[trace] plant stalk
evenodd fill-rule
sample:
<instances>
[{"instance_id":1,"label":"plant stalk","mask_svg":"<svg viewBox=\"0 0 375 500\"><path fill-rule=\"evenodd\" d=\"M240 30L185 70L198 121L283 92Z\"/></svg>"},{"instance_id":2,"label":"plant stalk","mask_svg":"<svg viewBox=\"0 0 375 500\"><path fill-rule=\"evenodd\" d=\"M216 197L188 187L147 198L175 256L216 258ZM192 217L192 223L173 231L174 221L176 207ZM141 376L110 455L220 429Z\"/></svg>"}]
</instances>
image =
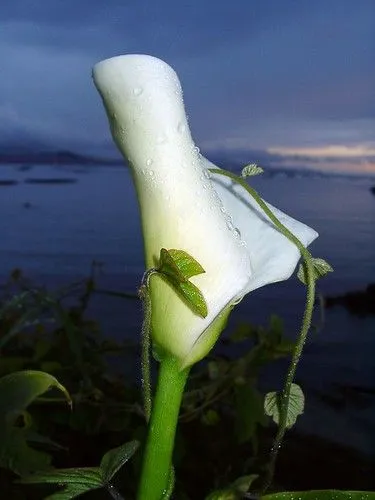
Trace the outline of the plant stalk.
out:
<instances>
[{"instance_id":1,"label":"plant stalk","mask_svg":"<svg viewBox=\"0 0 375 500\"><path fill-rule=\"evenodd\" d=\"M158 381L149 424L147 441L144 452L141 476L138 492L137 500L162 500L167 493L170 480L175 435L181 402L186 381L190 369L180 370L178 361L169 357L161 361L159 370Z\"/></svg>"}]
</instances>

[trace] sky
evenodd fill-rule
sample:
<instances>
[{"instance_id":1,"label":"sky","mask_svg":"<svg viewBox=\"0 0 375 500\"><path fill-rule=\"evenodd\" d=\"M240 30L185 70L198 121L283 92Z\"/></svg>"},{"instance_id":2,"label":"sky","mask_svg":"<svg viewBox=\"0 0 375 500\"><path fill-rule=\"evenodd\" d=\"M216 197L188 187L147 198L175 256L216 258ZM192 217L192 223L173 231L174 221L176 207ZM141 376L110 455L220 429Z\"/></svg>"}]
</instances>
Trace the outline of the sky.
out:
<instances>
[{"instance_id":1,"label":"sky","mask_svg":"<svg viewBox=\"0 0 375 500\"><path fill-rule=\"evenodd\" d=\"M92 65L105 58L128 53L147 53L163 59L175 69L182 83L186 107L193 136L198 146L209 156L239 157L246 162L264 160L275 166L371 173L375 172L375 1L368 0L180 0L1 0L0 13L0 150L10 147L67 148L80 152L114 156L116 152L111 140L102 104L91 80Z\"/></svg>"}]
</instances>

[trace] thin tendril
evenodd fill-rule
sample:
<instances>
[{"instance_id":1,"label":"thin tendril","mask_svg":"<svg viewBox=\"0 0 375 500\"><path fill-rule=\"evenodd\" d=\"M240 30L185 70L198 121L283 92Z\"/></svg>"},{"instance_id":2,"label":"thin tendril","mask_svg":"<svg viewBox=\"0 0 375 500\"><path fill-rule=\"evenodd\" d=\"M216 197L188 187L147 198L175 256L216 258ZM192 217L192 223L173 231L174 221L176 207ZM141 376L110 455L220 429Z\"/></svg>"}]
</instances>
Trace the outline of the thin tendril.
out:
<instances>
[{"instance_id":1,"label":"thin tendril","mask_svg":"<svg viewBox=\"0 0 375 500\"><path fill-rule=\"evenodd\" d=\"M156 269L149 269L144 275L142 279L142 283L138 293L142 301L144 313L144 316L141 333L141 373L143 404L143 408L147 424L150 419L152 408L152 394L151 381L150 358L150 346L151 310L151 300L149 290L149 282L151 275L155 273Z\"/></svg>"},{"instance_id":2,"label":"thin tendril","mask_svg":"<svg viewBox=\"0 0 375 500\"><path fill-rule=\"evenodd\" d=\"M311 254L293 233L283 225L273 213L255 190L242 178L230 172L220 169L209 169L211 173L222 175L228 177L242 186L252 197L258 204L263 211L280 231L286 237L298 248L303 259L307 277L307 287L306 304L302 322L297 342L294 349L291 362L288 369L284 386L281 397L280 417L278 429L271 451L266 477L261 492L263 495L271 485L274 474L276 461L287 427L287 419L291 387L307 336L311 323L314 305L315 295L315 283L314 268Z\"/></svg>"}]
</instances>

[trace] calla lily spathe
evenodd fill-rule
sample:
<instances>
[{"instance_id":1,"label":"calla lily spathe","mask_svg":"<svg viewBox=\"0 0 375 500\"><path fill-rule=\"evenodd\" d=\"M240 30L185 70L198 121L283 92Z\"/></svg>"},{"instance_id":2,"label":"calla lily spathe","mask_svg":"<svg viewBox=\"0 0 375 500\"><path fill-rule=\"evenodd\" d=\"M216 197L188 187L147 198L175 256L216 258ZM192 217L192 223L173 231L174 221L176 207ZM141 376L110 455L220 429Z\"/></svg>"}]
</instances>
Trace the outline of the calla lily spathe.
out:
<instances>
[{"instance_id":1,"label":"calla lily spathe","mask_svg":"<svg viewBox=\"0 0 375 500\"><path fill-rule=\"evenodd\" d=\"M247 293L266 284L287 279L293 272L300 257L298 249L278 231L244 189L226 177L208 174L208 168L216 167L202 156L192 140L183 103L181 86L178 77L171 67L155 57L144 55L126 55L105 60L94 66L93 77L106 109L114 141L130 165L139 201L144 239L146 264L148 268L157 266L161 248L184 250L201 264L206 272L190 279L200 289L207 303L208 314L205 319L194 313L168 283L158 276L153 276L150 281L152 312L151 319L152 339L159 353L168 353L179 359L182 366L188 366L205 356L212 347L223 327L232 306ZM281 222L307 246L318 236L315 231L268 205Z\"/></svg>"}]
</instances>

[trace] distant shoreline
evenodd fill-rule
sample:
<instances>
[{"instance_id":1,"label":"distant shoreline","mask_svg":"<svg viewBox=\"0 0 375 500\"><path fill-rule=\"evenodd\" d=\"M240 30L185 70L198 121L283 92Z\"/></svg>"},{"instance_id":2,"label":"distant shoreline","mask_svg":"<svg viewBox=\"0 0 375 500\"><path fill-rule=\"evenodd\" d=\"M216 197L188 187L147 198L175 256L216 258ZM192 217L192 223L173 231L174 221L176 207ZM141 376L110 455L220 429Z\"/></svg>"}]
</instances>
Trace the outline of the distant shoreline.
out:
<instances>
[{"instance_id":1,"label":"distant shoreline","mask_svg":"<svg viewBox=\"0 0 375 500\"><path fill-rule=\"evenodd\" d=\"M36 164L41 165L85 165L89 166L100 165L119 165L123 163L122 159L92 157L76 153L66 150L59 150L57 151L25 152L15 153L0 153L0 165L31 165Z\"/></svg>"},{"instance_id":2,"label":"distant shoreline","mask_svg":"<svg viewBox=\"0 0 375 500\"><path fill-rule=\"evenodd\" d=\"M88 156L67 150L57 150L55 151L41 151L37 152L33 151L16 153L14 152L0 153L0 167L12 165L21 167L19 169L29 170L31 167L44 165L49 166L86 166L90 167L99 166L119 166L123 167L126 162L121 158L112 158ZM264 171L262 176L269 177L279 176L292 177L317 177L334 178L357 179L366 179L372 181L375 179L375 174L366 172L349 172L331 171L308 168L283 168L263 165ZM241 172L243 165L236 160L231 162L226 159L214 158L213 160L221 168L237 173Z\"/></svg>"}]
</instances>

